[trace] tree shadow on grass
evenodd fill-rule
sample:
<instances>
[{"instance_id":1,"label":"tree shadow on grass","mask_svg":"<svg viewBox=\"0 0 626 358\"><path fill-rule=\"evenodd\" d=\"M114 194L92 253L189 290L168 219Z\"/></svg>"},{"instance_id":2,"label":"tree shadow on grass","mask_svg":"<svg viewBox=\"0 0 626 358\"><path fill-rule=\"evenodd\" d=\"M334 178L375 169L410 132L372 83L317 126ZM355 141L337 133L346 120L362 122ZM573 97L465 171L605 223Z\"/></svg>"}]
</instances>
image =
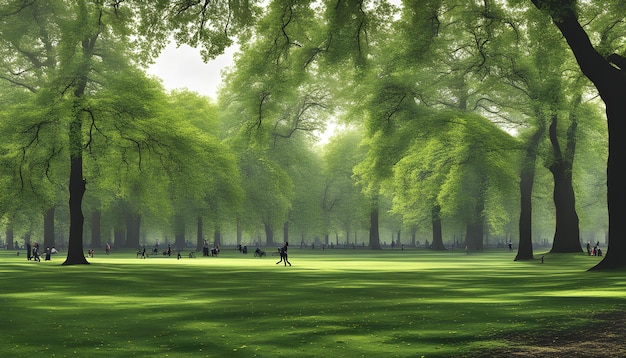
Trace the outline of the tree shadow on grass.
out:
<instances>
[{"instance_id":1,"label":"tree shadow on grass","mask_svg":"<svg viewBox=\"0 0 626 358\"><path fill-rule=\"evenodd\" d=\"M606 311L594 315L586 320L585 326L573 327L562 330L556 327L539 331L520 334L516 336L498 337L493 338L500 338L508 343L508 347L479 352L469 357L530 357L537 358L560 357L594 358L601 357L626 357L626 312L620 311Z\"/></svg>"}]
</instances>

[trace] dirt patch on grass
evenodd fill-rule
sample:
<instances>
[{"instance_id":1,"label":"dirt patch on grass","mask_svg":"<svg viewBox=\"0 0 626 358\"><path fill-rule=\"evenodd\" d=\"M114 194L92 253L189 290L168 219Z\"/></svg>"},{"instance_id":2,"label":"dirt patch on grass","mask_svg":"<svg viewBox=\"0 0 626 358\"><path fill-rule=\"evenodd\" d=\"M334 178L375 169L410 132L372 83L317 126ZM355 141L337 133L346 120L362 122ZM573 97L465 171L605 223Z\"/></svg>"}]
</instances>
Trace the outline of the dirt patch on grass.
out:
<instances>
[{"instance_id":1,"label":"dirt patch on grass","mask_svg":"<svg viewBox=\"0 0 626 358\"><path fill-rule=\"evenodd\" d=\"M537 358L562 357L594 358L601 357L626 357L626 312L611 312L596 315L590 319L589 324L574 330L550 330L510 337L505 340L510 343L507 348L491 350L487 353L489 357L533 357ZM479 356L485 356L486 352L482 352Z\"/></svg>"}]
</instances>

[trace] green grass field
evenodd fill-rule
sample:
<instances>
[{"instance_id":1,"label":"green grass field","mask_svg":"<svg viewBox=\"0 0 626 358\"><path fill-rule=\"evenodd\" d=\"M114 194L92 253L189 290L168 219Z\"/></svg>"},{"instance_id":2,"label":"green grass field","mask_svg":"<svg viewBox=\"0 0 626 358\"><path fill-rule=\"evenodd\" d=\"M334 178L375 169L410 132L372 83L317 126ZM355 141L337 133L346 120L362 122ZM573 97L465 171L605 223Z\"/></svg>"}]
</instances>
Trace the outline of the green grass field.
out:
<instances>
[{"instance_id":1,"label":"green grass field","mask_svg":"<svg viewBox=\"0 0 626 358\"><path fill-rule=\"evenodd\" d=\"M109 257L98 251L89 265L62 266L65 252L54 256L51 261L28 262L23 254L17 257L14 251L0 251L1 291L0 289L1 357L30 357L42 353L50 357L467 357L489 356L491 351L512 350L525 344L515 337L542 337L565 332L571 335L595 322L596 314L622 312L626 307L626 272L587 272L600 258L583 255L546 255L545 262L513 262L515 251L489 251L467 255L460 251L438 253L425 250L316 250L291 248L289 258L293 266L276 265L277 257L255 258L251 253L244 255L233 249L223 250L219 257L176 258L154 257L137 259L134 251L113 252Z\"/></svg>"}]
</instances>

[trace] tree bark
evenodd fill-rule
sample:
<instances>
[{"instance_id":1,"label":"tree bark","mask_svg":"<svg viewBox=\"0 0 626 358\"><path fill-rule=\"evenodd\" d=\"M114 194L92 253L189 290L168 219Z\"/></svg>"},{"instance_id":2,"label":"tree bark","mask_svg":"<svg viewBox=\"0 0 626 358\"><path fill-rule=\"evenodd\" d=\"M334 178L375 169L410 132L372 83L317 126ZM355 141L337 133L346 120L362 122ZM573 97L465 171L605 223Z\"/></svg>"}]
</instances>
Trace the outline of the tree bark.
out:
<instances>
[{"instance_id":1,"label":"tree bark","mask_svg":"<svg viewBox=\"0 0 626 358\"><path fill-rule=\"evenodd\" d=\"M221 233L220 229L216 229L214 232L214 246L216 249L219 245L220 248L222 245L221 241L222 241L221 237Z\"/></svg>"},{"instance_id":2,"label":"tree bark","mask_svg":"<svg viewBox=\"0 0 626 358\"><path fill-rule=\"evenodd\" d=\"M289 240L289 223L290 222L286 221L283 226L283 240L284 242L288 242Z\"/></svg>"},{"instance_id":3,"label":"tree bark","mask_svg":"<svg viewBox=\"0 0 626 358\"><path fill-rule=\"evenodd\" d=\"M68 254L66 260L62 265L89 264L85 257L83 249L83 234L84 216L82 210L82 201L86 188L86 182L83 178L82 137L82 119L80 113L75 113L75 117L70 124L70 162L69 199L70 227L68 245ZM75 108L75 111L79 110Z\"/></svg>"},{"instance_id":4,"label":"tree bark","mask_svg":"<svg viewBox=\"0 0 626 358\"><path fill-rule=\"evenodd\" d=\"M607 196L609 223L609 241L607 251L601 262L589 270L610 269L618 269L626 267L626 222L624 218L626 214L626 173L623 169L626 163L626 103L623 99L623 94L626 90L626 75L623 68L615 67L594 48L587 34L578 21L573 8L555 8L550 14L555 24L561 32L570 46L583 73L593 82L605 104L608 124L609 150L607 165ZM532 0L537 8L550 11L551 0Z\"/></svg>"},{"instance_id":5,"label":"tree bark","mask_svg":"<svg viewBox=\"0 0 626 358\"><path fill-rule=\"evenodd\" d=\"M443 251L447 250L443 243L442 226L441 218L440 213L441 207L438 205L434 205L431 211L432 231L432 242L431 249L438 251Z\"/></svg>"},{"instance_id":6,"label":"tree bark","mask_svg":"<svg viewBox=\"0 0 626 358\"><path fill-rule=\"evenodd\" d=\"M129 214L126 219L126 243L125 247L130 248L140 248L140 234L141 214Z\"/></svg>"},{"instance_id":7,"label":"tree bark","mask_svg":"<svg viewBox=\"0 0 626 358\"><path fill-rule=\"evenodd\" d=\"M482 202L482 198L479 198L480 202L476 204L474 216L475 218L474 220L466 224L466 238L465 243L468 249L471 250L482 251L484 247L483 241L484 233L484 220L482 215L484 209L484 205Z\"/></svg>"},{"instance_id":8,"label":"tree bark","mask_svg":"<svg viewBox=\"0 0 626 358\"><path fill-rule=\"evenodd\" d=\"M557 123L558 119L557 115L553 115L549 130L550 139L554 156L554 161L549 167L554 179L554 184L553 199L555 204L556 222L556 228L551 253L578 253L583 251L580 243L579 220L575 207L575 196L572 181L573 157L575 150L575 142L576 122L573 122L568 130L567 141L567 150L565 154L561 151L557 136Z\"/></svg>"},{"instance_id":9,"label":"tree bark","mask_svg":"<svg viewBox=\"0 0 626 358\"><path fill-rule=\"evenodd\" d=\"M14 249L14 233L13 226L9 223L6 228L5 232L6 238L6 242L8 249Z\"/></svg>"},{"instance_id":10,"label":"tree bark","mask_svg":"<svg viewBox=\"0 0 626 358\"><path fill-rule=\"evenodd\" d=\"M204 242L203 237L203 221L202 216L198 216L197 219L197 232L196 247L196 251L201 251L203 247Z\"/></svg>"},{"instance_id":11,"label":"tree bark","mask_svg":"<svg viewBox=\"0 0 626 358\"><path fill-rule=\"evenodd\" d=\"M369 243L370 249L378 250L382 249L380 244L379 229L379 210L376 205L372 207L370 214L370 224Z\"/></svg>"},{"instance_id":12,"label":"tree bark","mask_svg":"<svg viewBox=\"0 0 626 358\"><path fill-rule=\"evenodd\" d=\"M544 126L540 125L535 131L531 137L524 157L520 174L520 201L519 236L518 251L514 261L526 260L530 260L534 259L532 239L532 194L533 190L536 166L537 151L540 140L545 130Z\"/></svg>"},{"instance_id":13,"label":"tree bark","mask_svg":"<svg viewBox=\"0 0 626 358\"><path fill-rule=\"evenodd\" d=\"M273 237L273 230L270 223L264 223L265 232L266 236L266 244L269 248L270 247L275 245Z\"/></svg>"}]
</instances>

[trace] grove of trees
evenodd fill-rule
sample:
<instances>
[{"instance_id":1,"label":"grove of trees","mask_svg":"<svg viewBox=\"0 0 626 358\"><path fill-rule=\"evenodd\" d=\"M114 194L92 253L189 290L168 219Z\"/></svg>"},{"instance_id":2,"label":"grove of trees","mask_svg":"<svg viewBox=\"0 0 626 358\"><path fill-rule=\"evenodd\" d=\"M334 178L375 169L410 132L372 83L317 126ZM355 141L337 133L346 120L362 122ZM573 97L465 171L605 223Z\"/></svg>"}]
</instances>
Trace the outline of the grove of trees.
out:
<instances>
[{"instance_id":1,"label":"grove of trees","mask_svg":"<svg viewBox=\"0 0 626 358\"><path fill-rule=\"evenodd\" d=\"M0 162L0 216L8 249L15 243L37 241L48 247L67 241L67 265L87 263L84 246L99 247L110 241L117 247L135 248L160 238L180 249L190 245L199 250L203 242L272 245L282 242L380 248L388 241L395 245L426 243L432 250L483 250L485 246L513 241L518 250L515 260L532 260L535 246L545 244L555 253L577 253L587 241L608 243L608 251L596 269L612 269L626 266L625 192L621 187L626 149L621 138L626 128L626 102L620 99L624 87L626 6L622 1L485 0L475 1L434 0L236 1L125 1L9 0L0 5ZM213 58L237 41L240 48L233 65L225 74L216 100L186 90L166 91L159 80L146 75L145 68L170 40L200 48L205 59ZM331 121L343 128L323 146L316 141Z\"/></svg>"}]
</instances>

